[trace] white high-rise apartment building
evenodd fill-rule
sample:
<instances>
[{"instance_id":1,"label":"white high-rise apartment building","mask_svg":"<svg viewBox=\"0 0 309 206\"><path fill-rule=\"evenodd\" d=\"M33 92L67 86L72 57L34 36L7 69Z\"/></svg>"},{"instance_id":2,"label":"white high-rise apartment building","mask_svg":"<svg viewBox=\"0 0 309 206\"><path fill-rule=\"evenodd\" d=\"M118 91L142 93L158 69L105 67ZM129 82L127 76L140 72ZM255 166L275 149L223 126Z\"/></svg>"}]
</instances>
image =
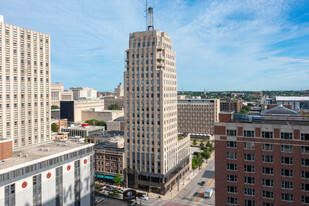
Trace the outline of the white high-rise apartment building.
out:
<instances>
[{"instance_id":1,"label":"white high-rise apartment building","mask_svg":"<svg viewBox=\"0 0 309 206\"><path fill-rule=\"evenodd\" d=\"M126 70L124 73L124 84L125 92L124 97L125 125L125 140L126 142L125 151L127 158L127 180L128 186L151 190L152 192L164 193L170 189L175 183L175 178L181 178L177 174L183 175L188 161L179 161L178 156L177 107L177 77L175 63L175 52L172 48L172 43L169 35L159 30L151 31L137 32L130 34L129 44L129 48L126 52Z\"/></svg>"},{"instance_id":2,"label":"white high-rise apartment building","mask_svg":"<svg viewBox=\"0 0 309 206\"><path fill-rule=\"evenodd\" d=\"M0 22L0 138L8 138L13 140L13 149L50 140L50 74L50 35L3 23L3 18L1 15Z\"/></svg>"}]
</instances>

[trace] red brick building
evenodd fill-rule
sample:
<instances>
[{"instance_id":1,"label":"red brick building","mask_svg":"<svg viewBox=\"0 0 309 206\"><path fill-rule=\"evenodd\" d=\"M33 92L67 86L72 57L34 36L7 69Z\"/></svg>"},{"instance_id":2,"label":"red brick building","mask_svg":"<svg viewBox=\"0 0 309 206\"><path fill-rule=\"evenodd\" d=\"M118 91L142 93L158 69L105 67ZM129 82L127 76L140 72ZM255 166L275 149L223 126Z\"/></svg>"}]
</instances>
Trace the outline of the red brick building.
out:
<instances>
[{"instance_id":1,"label":"red brick building","mask_svg":"<svg viewBox=\"0 0 309 206\"><path fill-rule=\"evenodd\" d=\"M104 142L101 143L94 146L95 154L95 174L96 178L104 181L108 181L113 180L116 174L119 173L122 177L123 175L123 168L125 168L124 155L124 148L117 148L114 143Z\"/></svg>"},{"instance_id":2,"label":"red brick building","mask_svg":"<svg viewBox=\"0 0 309 206\"><path fill-rule=\"evenodd\" d=\"M295 111L279 106L263 112L259 117L252 117L227 112L219 114L219 122L215 123L215 144L216 148L215 152L216 156L215 163L216 197L215 203L219 206L232 205L259 206L270 206L309 205L309 118L302 117Z\"/></svg>"}]
</instances>

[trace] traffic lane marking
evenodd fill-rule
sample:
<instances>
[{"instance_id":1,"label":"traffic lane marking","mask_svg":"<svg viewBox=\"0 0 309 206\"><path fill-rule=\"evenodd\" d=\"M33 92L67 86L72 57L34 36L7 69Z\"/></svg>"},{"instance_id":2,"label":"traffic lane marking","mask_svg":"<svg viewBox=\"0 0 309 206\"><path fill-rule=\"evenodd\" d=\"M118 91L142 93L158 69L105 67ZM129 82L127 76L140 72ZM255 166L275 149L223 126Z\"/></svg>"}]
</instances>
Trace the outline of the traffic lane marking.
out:
<instances>
[{"instance_id":1,"label":"traffic lane marking","mask_svg":"<svg viewBox=\"0 0 309 206\"><path fill-rule=\"evenodd\" d=\"M202 196L206 189L210 187L213 183L215 180L213 177L202 191L199 197L197 197L196 202L200 202L200 201L203 196Z\"/></svg>"}]
</instances>

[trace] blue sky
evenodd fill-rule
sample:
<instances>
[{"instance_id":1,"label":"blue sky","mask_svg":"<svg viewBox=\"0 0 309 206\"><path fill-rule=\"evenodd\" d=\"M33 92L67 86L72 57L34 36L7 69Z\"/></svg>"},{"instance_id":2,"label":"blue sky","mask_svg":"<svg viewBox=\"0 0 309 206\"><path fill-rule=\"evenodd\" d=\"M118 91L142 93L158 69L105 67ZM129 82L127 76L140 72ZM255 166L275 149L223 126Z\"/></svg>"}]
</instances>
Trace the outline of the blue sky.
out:
<instances>
[{"instance_id":1,"label":"blue sky","mask_svg":"<svg viewBox=\"0 0 309 206\"><path fill-rule=\"evenodd\" d=\"M226 90L262 90L309 89L309 2L305 0L224 0L220 1L208 0L148 0L154 8L154 16L155 28L168 33L172 36L173 46L176 51L176 63L178 79L178 90L201 90L213 91ZM128 46L129 33L145 30L144 7L144 0L10 0L0 0L0 14L4 16L4 22L50 34L51 40L52 82L63 82L66 88L74 86L83 86L92 87L100 91L112 91L118 83L123 81L124 61L124 51Z\"/></svg>"}]
</instances>

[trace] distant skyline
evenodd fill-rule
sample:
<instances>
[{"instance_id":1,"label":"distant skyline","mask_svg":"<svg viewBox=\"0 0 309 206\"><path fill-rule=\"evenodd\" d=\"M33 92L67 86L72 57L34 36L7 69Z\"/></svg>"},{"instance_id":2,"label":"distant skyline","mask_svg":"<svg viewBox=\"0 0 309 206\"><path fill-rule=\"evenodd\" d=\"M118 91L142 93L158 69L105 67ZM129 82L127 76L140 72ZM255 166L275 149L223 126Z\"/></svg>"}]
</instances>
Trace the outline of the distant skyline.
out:
<instances>
[{"instance_id":1,"label":"distant skyline","mask_svg":"<svg viewBox=\"0 0 309 206\"><path fill-rule=\"evenodd\" d=\"M161 30L171 35L174 49L176 53L176 62L178 90L208 91L243 90L304 90L309 88L309 3L305 0L255 0L250 1L234 0L219 1L197 0L147 0L154 8L154 19L155 29ZM10 24L50 34L51 38L51 81L64 83L65 88L80 86L91 87L99 91L111 91L123 80L124 64L124 52L128 47L129 33L145 30L145 0L96 0L78 1L68 0L64 1L56 0L52 1L44 0L39 1L31 0L0 0L0 15L4 15L4 22Z\"/></svg>"}]
</instances>

